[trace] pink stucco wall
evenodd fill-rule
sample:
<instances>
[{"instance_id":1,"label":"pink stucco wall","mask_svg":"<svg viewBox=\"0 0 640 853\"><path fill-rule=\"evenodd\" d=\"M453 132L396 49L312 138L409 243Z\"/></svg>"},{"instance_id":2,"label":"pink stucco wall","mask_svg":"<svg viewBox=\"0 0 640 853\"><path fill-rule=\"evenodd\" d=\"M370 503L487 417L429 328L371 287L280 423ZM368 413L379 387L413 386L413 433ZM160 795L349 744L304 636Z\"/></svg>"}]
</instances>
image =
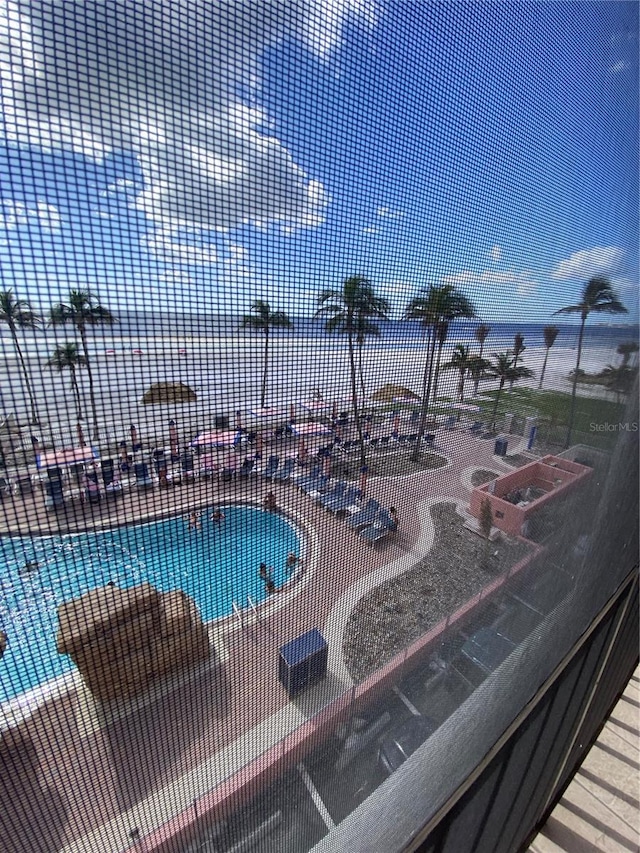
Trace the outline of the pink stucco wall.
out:
<instances>
[{"instance_id":1,"label":"pink stucco wall","mask_svg":"<svg viewBox=\"0 0 640 853\"><path fill-rule=\"evenodd\" d=\"M494 526L512 536L525 535L523 526L526 519L546 504L559 498L590 476L592 468L553 455L549 455L506 474L489 483L476 487L472 492L470 503L470 513L479 520L483 501L488 500L492 509ZM545 494L521 507L504 500L504 496L517 489L525 490L530 486L544 490Z\"/></svg>"}]
</instances>

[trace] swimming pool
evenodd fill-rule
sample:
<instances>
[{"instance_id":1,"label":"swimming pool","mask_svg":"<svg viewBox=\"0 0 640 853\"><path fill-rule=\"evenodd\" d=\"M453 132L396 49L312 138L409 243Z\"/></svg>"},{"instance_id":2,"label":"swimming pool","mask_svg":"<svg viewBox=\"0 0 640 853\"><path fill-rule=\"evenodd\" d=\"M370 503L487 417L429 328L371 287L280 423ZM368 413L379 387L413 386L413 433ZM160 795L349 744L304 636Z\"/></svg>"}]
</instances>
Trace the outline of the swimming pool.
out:
<instances>
[{"instance_id":1,"label":"swimming pool","mask_svg":"<svg viewBox=\"0 0 640 853\"><path fill-rule=\"evenodd\" d=\"M188 516L93 533L53 537L5 538L0 541L0 625L8 636L7 648L0 662L0 703L73 669L72 661L56 652L57 609L59 605L109 581L126 588L146 581L163 591L179 588L194 598L205 622L231 613L233 602L245 607L249 595L256 604L266 597L265 585L259 576L259 564L265 561L272 569L276 587L287 579L286 557L289 552L300 553L300 542L295 528L281 516L247 506L234 505L222 507L225 518L220 523L211 519L211 509L202 511L199 516L201 530L190 530Z\"/></svg>"}]
</instances>

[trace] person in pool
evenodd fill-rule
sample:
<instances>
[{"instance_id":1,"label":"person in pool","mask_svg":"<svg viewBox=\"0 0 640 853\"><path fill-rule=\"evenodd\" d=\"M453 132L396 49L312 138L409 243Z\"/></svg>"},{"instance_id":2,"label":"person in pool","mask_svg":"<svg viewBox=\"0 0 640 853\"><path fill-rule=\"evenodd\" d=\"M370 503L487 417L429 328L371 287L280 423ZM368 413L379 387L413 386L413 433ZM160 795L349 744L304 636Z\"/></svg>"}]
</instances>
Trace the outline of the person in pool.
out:
<instances>
[{"instance_id":1,"label":"person in pool","mask_svg":"<svg viewBox=\"0 0 640 853\"><path fill-rule=\"evenodd\" d=\"M199 513L194 511L190 513L188 525L189 531L199 531L201 528L201 523Z\"/></svg>"},{"instance_id":2,"label":"person in pool","mask_svg":"<svg viewBox=\"0 0 640 853\"><path fill-rule=\"evenodd\" d=\"M213 512L211 516L211 521L217 522L217 523L221 522L225 520L225 516L221 509L217 507Z\"/></svg>"}]
</instances>

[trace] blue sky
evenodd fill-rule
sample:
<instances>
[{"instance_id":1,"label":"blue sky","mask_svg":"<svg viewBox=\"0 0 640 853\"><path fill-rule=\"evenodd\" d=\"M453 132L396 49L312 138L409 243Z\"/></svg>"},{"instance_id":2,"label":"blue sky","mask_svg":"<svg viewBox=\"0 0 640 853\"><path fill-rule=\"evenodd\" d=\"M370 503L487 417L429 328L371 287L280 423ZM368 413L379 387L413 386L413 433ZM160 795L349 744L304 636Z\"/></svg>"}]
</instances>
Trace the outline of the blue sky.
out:
<instances>
[{"instance_id":1,"label":"blue sky","mask_svg":"<svg viewBox=\"0 0 640 853\"><path fill-rule=\"evenodd\" d=\"M55 8L59 37L39 19L35 4L11 4L0 17L0 38L5 46L0 151L0 259L4 286L44 307L73 286L88 285L114 310L184 306L185 310L239 313L258 297L294 315L313 312L318 292L357 272L369 276L399 315L410 298L431 283L452 282L470 296L485 319L548 319L554 309L575 302L585 281L593 275L608 275L636 321L638 317L638 6L634 3L448 3L321 0L309 3L218 4L126 4L127 14L114 16L101 5L67 4Z\"/></svg>"}]
</instances>

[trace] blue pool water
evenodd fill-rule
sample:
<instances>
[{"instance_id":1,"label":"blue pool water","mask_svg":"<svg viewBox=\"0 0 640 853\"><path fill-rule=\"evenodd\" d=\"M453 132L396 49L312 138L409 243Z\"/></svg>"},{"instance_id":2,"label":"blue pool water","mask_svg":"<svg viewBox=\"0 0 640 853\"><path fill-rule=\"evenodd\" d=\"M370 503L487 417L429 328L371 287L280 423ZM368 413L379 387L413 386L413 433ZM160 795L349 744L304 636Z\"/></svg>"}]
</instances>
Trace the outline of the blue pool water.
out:
<instances>
[{"instance_id":1,"label":"blue pool water","mask_svg":"<svg viewBox=\"0 0 640 853\"><path fill-rule=\"evenodd\" d=\"M281 516L244 506L223 507L225 520L218 523L210 520L211 510L201 512L201 530L189 531L188 519L181 517L102 532L53 537L3 538L0 542L0 625L8 635L8 646L0 662L0 703L73 669L72 661L56 652L57 609L59 605L109 581L125 588L147 581L160 590L182 589L196 601L205 622L232 613L232 602L246 606L248 595L257 603L265 599L266 591L258 573L261 561L272 567L276 587L287 578L285 563L288 552L301 553L296 530ZM31 571L24 567L30 560L38 563Z\"/></svg>"}]
</instances>

